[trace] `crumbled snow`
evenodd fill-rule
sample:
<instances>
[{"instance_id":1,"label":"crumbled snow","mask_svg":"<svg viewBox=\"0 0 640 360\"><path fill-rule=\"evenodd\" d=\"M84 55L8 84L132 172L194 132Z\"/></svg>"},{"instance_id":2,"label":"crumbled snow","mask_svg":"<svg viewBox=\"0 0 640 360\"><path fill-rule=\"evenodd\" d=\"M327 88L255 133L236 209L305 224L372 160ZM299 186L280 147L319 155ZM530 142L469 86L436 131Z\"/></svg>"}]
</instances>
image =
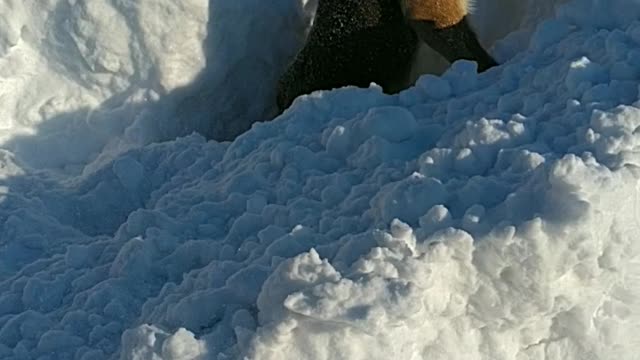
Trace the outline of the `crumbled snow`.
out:
<instances>
[{"instance_id":1,"label":"crumbled snow","mask_svg":"<svg viewBox=\"0 0 640 360\"><path fill-rule=\"evenodd\" d=\"M316 1L161 0L151 1L57 0L34 2L7 0L0 5L0 359L131 359L135 360L286 359L634 359L640 347L636 334L640 331L640 213L640 107L638 83L640 76L640 3L634 0L572 0L554 10L556 1L512 1L500 8L482 0L473 16L482 37L503 64L478 76L472 62L458 61L441 76L426 75L397 96L383 95L378 87L317 92L297 99L292 108L271 122L257 124L232 142L205 141L194 129L223 138L233 136L257 120L270 119L275 79L302 41L315 12Z\"/></svg>"}]
</instances>

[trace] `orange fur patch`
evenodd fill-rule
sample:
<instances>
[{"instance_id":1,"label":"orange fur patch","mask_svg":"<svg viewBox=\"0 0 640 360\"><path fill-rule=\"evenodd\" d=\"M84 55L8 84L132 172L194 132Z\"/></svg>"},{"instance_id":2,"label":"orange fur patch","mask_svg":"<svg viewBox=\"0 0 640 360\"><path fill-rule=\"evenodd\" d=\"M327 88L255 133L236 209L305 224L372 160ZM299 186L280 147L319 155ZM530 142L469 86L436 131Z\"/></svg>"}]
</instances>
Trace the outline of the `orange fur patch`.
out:
<instances>
[{"instance_id":1,"label":"orange fur patch","mask_svg":"<svg viewBox=\"0 0 640 360\"><path fill-rule=\"evenodd\" d=\"M409 20L426 21L431 21L435 23L436 28L444 28L452 26L460 22L468 11L465 0L400 0L402 5L403 11L405 15Z\"/></svg>"}]
</instances>

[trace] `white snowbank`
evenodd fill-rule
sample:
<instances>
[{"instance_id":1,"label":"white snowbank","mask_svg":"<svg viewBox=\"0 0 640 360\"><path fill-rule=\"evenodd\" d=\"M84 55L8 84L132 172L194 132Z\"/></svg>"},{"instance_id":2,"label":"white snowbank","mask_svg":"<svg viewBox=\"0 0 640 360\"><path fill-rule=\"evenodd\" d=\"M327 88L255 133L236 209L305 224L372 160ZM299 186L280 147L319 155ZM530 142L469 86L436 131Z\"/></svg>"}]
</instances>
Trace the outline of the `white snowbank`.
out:
<instances>
[{"instance_id":1,"label":"white snowbank","mask_svg":"<svg viewBox=\"0 0 640 360\"><path fill-rule=\"evenodd\" d=\"M343 89L301 97L281 118L257 125L231 143L206 142L199 134L172 139L195 128L227 136L268 113L276 74L300 43L313 12L313 2L296 1L79 1L56 0L39 2L6 1L0 4L0 337L0 359L172 359L634 359L640 346L636 335L640 330L639 153L640 4L632 0L574 0L561 7L552 20L553 1L509 3L505 11L518 12L500 28L487 18L505 16L481 6L476 19L486 42L520 26L492 49L504 65L477 76L473 63L457 62L442 76L424 75L413 88L391 97L377 89Z\"/></svg>"}]
</instances>

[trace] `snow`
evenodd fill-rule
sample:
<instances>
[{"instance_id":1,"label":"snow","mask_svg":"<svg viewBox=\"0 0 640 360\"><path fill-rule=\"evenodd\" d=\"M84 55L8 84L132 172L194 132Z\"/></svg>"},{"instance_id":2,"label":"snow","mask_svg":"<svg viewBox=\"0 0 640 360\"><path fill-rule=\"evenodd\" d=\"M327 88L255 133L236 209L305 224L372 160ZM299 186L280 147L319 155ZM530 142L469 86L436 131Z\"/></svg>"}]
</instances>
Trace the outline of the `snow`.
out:
<instances>
[{"instance_id":1,"label":"snow","mask_svg":"<svg viewBox=\"0 0 640 360\"><path fill-rule=\"evenodd\" d=\"M376 85L368 89L346 88L303 96L274 121L258 123L231 142L207 141L193 130L221 139L232 138L257 120L271 119L274 81L303 40L313 16L315 1L163 0L152 1L60 0L29 2L7 0L0 4L0 359L131 359L135 360L320 359L634 359L640 347L640 258L638 210L640 203L639 99L640 3L633 0L600 0L480 2L472 19L502 65L478 76L474 62L458 61L441 75L426 75L399 95L384 95ZM415 65L439 73L438 57L428 54Z\"/></svg>"}]
</instances>

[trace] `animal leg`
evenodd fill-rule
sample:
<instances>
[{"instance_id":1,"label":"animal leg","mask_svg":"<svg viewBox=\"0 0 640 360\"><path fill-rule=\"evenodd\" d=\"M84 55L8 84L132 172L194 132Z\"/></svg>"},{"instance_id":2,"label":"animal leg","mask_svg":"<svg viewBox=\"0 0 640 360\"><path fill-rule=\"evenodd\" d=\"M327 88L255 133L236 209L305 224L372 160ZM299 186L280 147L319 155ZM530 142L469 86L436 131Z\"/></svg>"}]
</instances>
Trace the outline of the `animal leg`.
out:
<instances>
[{"instance_id":1,"label":"animal leg","mask_svg":"<svg viewBox=\"0 0 640 360\"><path fill-rule=\"evenodd\" d=\"M467 6L465 0L401 0L403 11L408 23L416 33L419 38L451 62L461 59L473 60L477 62L479 71L484 71L498 64L480 44L476 35L469 23L467 17Z\"/></svg>"}]
</instances>

